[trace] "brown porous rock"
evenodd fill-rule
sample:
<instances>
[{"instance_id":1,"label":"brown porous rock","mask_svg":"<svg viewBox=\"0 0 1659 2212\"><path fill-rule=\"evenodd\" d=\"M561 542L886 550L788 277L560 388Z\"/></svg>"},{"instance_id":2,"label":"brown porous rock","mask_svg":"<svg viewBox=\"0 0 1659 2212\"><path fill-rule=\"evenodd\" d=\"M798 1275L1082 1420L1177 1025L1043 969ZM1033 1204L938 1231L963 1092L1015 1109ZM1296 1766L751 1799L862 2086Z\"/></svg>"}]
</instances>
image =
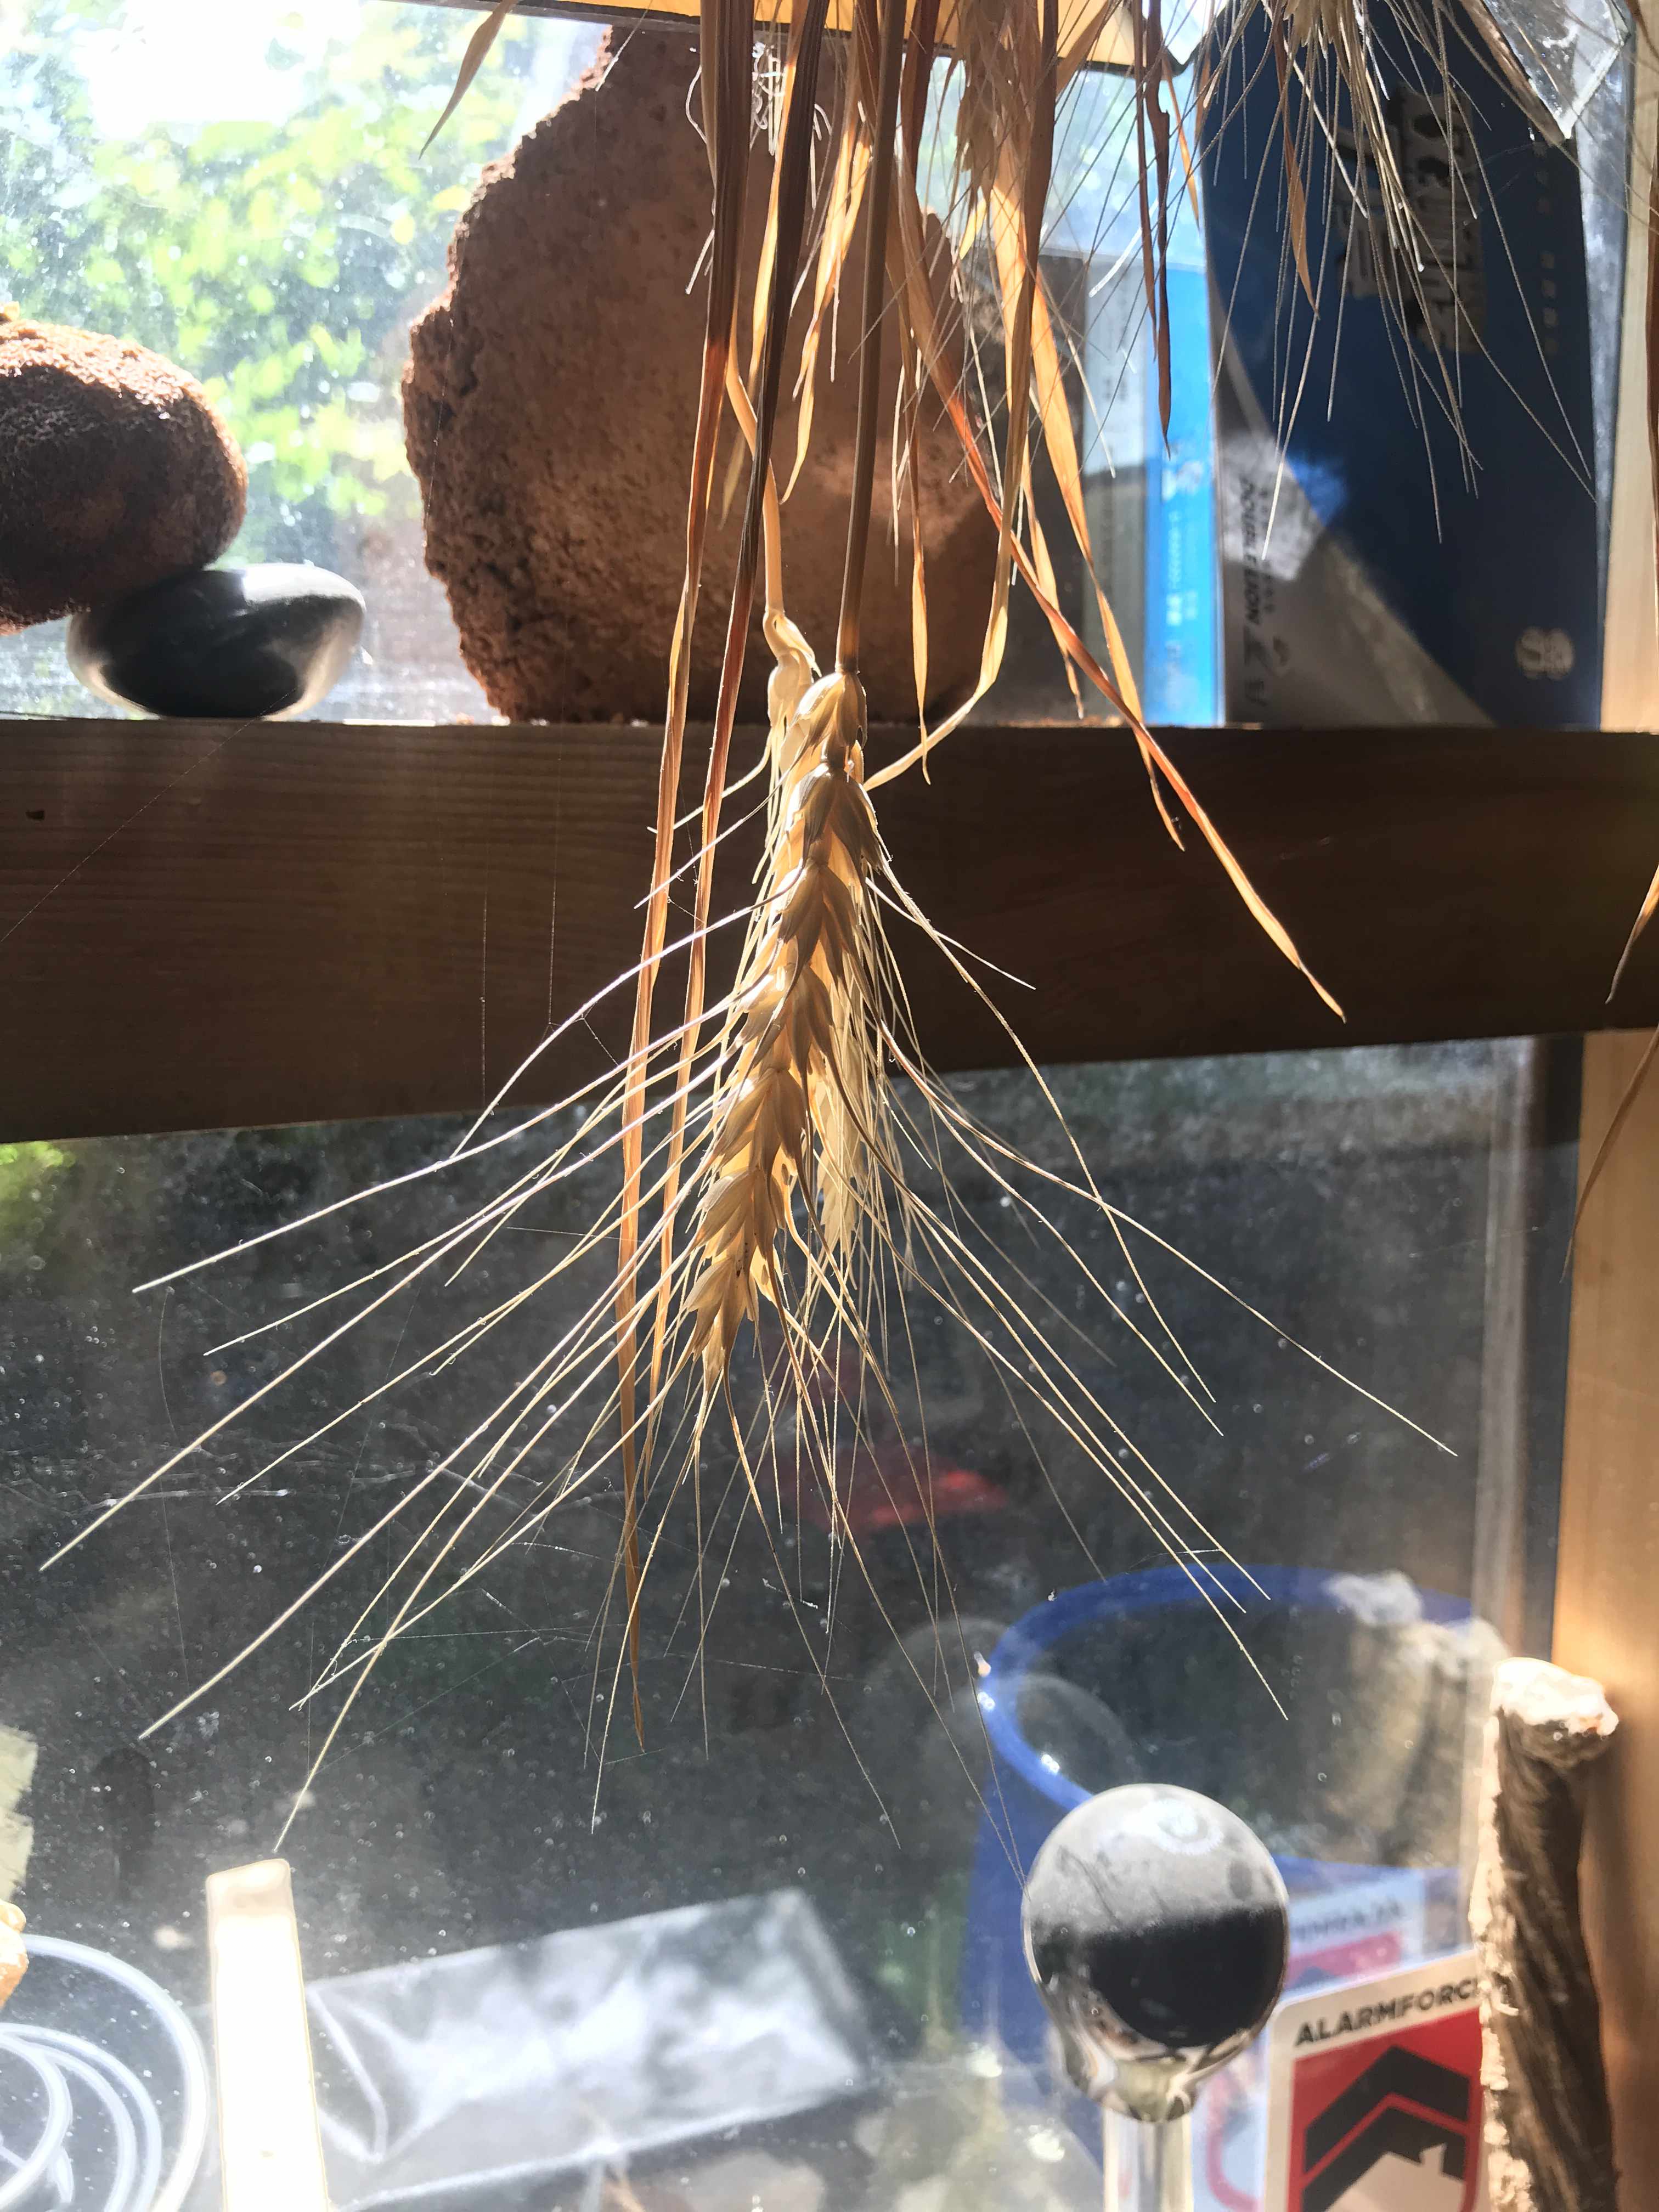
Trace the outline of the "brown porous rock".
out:
<instances>
[{"instance_id":1,"label":"brown porous rock","mask_svg":"<svg viewBox=\"0 0 1659 2212\"><path fill-rule=\"evenodd\" d=\"M403 394L408 453L424 498L427 564L447 588L466 662L498 711L514 719L653 720L661 715L684 556L686 500L702 349L706 285L693 282L710 222L708 155L686 115L696 52L684 33L641 29L484 176L449 249L450 287L416 324ZM864 261L859 247L843 276L834 378L828 334L820 356L811 453L782 515L786 606L825 665L834 653L856 416L855 337ZM929 699L960 694L975 676L989 601L995 538L950 425L929 398L917 439L930 621ZM861 659L872 720L911 720L915 713L908 517L894 547L890 439L879 445ZM732 465L738 434L727 414L693 650L689 701L694 719L713 714L747 476ZM794 464L797 412L793 392L811 286L794 318L774 456L783 484ZM740 708L762 719L771 658L759 635L759 593ZM772 170L763 141L751 158L747 238L758 238ZM889 318L883 425L892 424L899 351ZM740 356L746 367L751 319L748 297L739 301Z\"/></svg>"},{"instance_id":2,"label":"brown porous rock","mask_svg":"<svg viewBox=\"0 0 1659 2212\"><path fill-rule=\"evenodd\" d=\"M240 529L246 506L246 468L228 430L195 380L157 354L119 338L26 320L14 307L0 313L0 634L92 607L216 559Z\"/></svg>"}]
</instances>

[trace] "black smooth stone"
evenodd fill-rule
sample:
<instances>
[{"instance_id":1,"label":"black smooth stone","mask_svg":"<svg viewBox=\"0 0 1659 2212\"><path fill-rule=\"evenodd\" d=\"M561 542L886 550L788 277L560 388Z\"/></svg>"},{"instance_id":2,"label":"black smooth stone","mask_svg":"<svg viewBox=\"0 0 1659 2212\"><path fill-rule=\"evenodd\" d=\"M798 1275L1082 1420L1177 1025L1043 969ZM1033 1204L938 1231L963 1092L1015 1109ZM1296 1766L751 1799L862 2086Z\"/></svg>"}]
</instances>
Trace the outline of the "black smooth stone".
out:
<instances>
[{"instance_id":1,"label":"black smooth stone","mask_svg":"<svg viewBox=\"0 0 1659 2212\"><path fill-rule=\"evenodd\" d=\"M317 703L339 679L360 640L366 609L362 597L349 581L325 570L296 563L209 568L186 574L73 617L65 647L70 668L88 690L117 703L169 718L252 719L291 716Z\"/></svg>"}]
</instances>

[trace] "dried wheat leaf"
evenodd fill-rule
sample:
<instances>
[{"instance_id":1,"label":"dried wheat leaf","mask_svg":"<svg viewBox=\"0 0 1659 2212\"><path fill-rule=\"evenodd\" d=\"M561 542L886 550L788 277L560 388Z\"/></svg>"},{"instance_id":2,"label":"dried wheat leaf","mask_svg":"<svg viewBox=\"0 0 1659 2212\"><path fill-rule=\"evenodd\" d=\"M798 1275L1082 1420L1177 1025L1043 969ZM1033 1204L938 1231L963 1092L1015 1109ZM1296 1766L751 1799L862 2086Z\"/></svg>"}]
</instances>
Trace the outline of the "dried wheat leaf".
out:
<instances>
[{"instance_id":1,"label":"dried wheat leaf","mask_svg":"<svg viewBox=\"0 0 1659 2212\"><path fill-rule=\"evenodd\" d=\"M453 88L443 109L420 149L423 157L456 110L472 83L516 3L516 0L499 0L484 21L475 29L466 46Z\"/></svg>"},{"instance_id":2,"label":"dried wheat leaf","mask_svg":"<svg viewBox=\"0 0 1659 2212\"><path fill-rule=\"evenodd\" d=\"M1659 1029L1655 1030L1631 1078L1581 1186L1570 1238L1567 1265L1589 1200L1616 1145L1618 1139L1648 1080L1659 1052Z\"/></svg>"},{"instance_id":3,"label":"dried wheat leaf","mask_svg":"<svg viewBox=\"0 0 1659 2212\"><path fill-rule=\"evenodd\" d=\"M897 320L902 359L895 441L893 515L896 531L902 509L902 495L908 487L911 549L910 594L912 662L919 732L927 737L929 670L928 621L926 573L924 489L917 456L922 405L927 386L917 347L902 313ZM890 248L889 271L902 271L902 255ZM895 293L899 293L902 276L896 275Z\"/></svg>"},{"instance_id":4,"label":"dried wheat leaf","mask_svg":"<svg viewBox=\"0 0 1659 2212\"><path fill-rule=\"evenodd\" d=\"M1610 1001L1616 993L1626 967L1638 942L1659 906L1659 870L1656 870L1616 967L1607 996Z\"/></svg>"},{"instance_id":5,"label":"dried wheat leaf","mask_svg":"<svg viewBox=\"0 0 1659 2212\"><path fill-rule=\"evenodd\" d=\"M775 160L769 187L769 203L760 244L752 295L749 377L751 385L758 377L767 324L767 308L775 248L781 159ZM791 9L781 87L779 96L780 112L787 118L791 106L802 40L811 10L803 8Z\"/></svg>"},{"instance_id":6,"label":"dried wheat leaf","mask_svg":"<svg viewBox=\"0 0 1659 2212\"><path fill-rule=\"evenodd\" d=\"M623 1208L619 1234L616 1306L623 1491L623 1553L630 1626L629 1644L636 1733L643 1732L638 1681L639 1486L636 1405L637 1290L643 1160L643 1110L650 1059L654 992L665 940L673 839L689 694L690 650L702 580L726 367L733 340L750 143L754 24L751 0L702 0L699 39L705 131L714 188L713 237L702 380L688 501L684 579L671 647L669 696L659 773L653 871L623 1096Z\"/></svg>"},{"instance_id":7,"label":"dried wheat leaf","mask_svg":"<svg viewBox=\"0 0 1659 2212\"><path fill-rule=\"evenodd\" d=\"M1309 969L1286 930L1258 894L1214 824L1160 747L1048 592L1043 592L1035 565L1016 537L1010 541L1014 562L1031 589L1062 651L1129 724L1148 766L1164 775L1227 872L1249 912L1280 952L1303 974L1324 1003L1340 1015L1341 1008ZM922 251L921 210L914 195L900 191L899 207L905 252L908 312L922 359L957 434L970 474L1002 537L1006 519L938 334L937 316ZM923 761L931 748L961 724L972 700L941 723L930 737L867 780L872 793Z\"/></svg>"},{"instance_id":8,"label":"dried wheat leaf","mask_svg":"<svg viewBox=\"0 0 1659 2212\"><path fill-rule=\"evenodd\" d=\"M672 1308L675 1224L692 1066L697 1053L705 1010L707 948L714 866L730 752L763 539L768 547L768 615L774 624L784 618L776 591L781 571L777 495L771 456L791 310L808 208L813 118L829 0L805 0L792 34L792 70L769 215L768 289L756 404L751 423L750 489L734 580L703 800L684 1024L673 1091L665 1179L651 1355L651 1395L657 1400L664 1370ZM647 1430L643 1464L648 1468L655 1425Z\"/></svg>"},{"instance_id":9,"label":"dried wheat leaf","mask_svg":"<svg viewBox=\"0 0 1659 2212\"><path fill-rule=\"evenodd\" d=\"M1645 309L1645 367L1650 494L1655 518L1655 566L1659 573L1659 165L1656 163L1650 179L1647 214L1648 238ZM1609 1001L1614 995L1638 943L1659 905L1659 870L1656 872L1614 971L1608 994ZM1645 30L1638 14L1638 28Z\"/></svg>"},{"instance_id":10,"label":"dried wheat leaf","mask_svg":"<svg viewBox=\"0 0 1659 2212\"><path fill-rule=\"evenodd\" d=\"M1077 76L1092 62L1106 25L1125 7L1125 0L1103 0L1091 13L1081 16L1072 27L1062 22L1058 36L1055 95L1057 103Z\"/></svg>"},{"instance_id":11,"label":"dried wheat leaf","mask_svg":"<svg viewBox=\"0 0 1659 2212\"><path fill-rule=\"evenodd\" d=\"M1178 149L1182 160L1183 178L1194 223L1201 234L1204 227L1200 193L1199 166L1192 150L1180 101L1176 96L1173 74L1166 71L1166 83L1170 90L1172 111Z\"/></svg>"},{"instance_id":12,"label":"dried wheat leaf","mask_svg":"<svg viewBox=\"0 0 1659 2212\"><path fill-rule=\"evenodd\" d=\"M1308 301L1317 312L1317 303L1309 264L1306 234L1306 198L1291 128L1290 98L1290 75L1283 20L1274 20L1272 43L1279 83L1279 112L1281 131L1289 236L1299 280Z\"/></svg>"},{"instance_id":13,"label":"dried wheat leaf","mask_svg":"<svg viewBox=\"0 0 1659 2212\"><path fill-rule=\"evenodd\" d=\"M855 21L855 72L871 150L866 206L866 236L858 354L858 404L843 580L836 642L836 667L856 673L878 440L883 336L896 173L901 173L896 138L906 25L906 0L871 0L867 8L860 4Z\"/></svg>"},{"instance_id":14,"label":"dried wheat leaf","mask_svg":"<svg viewBox=\"0 0 1659 2212\"><path fill-rule=\"evenodd\" d=\"M1033 305L1032 347L1038 418L1044 446L1077 546L1091 585L1115 679L1136 721L1142 716L1139 691L1121 629L1096 573L1084 498L1081 465L1046 292L1040 284Z\"/></svg>"},{"instance_id":15,"label":"dried wheat leaf","mask_svg":"<svg viewBox=\"0 0 1659 2212\"><path fill-rule=\"evenodd\" d=\"M857 224L868 170L870 147L860 131L856 71L850 68L846 71L836 162L831 178L816 267L813 299L795 386L799 405L795 459L783 491L786 501L798 479L809 448L814 415L816 379L825 322L838 295L841 275Z\"/></svg>"}]
</instances>

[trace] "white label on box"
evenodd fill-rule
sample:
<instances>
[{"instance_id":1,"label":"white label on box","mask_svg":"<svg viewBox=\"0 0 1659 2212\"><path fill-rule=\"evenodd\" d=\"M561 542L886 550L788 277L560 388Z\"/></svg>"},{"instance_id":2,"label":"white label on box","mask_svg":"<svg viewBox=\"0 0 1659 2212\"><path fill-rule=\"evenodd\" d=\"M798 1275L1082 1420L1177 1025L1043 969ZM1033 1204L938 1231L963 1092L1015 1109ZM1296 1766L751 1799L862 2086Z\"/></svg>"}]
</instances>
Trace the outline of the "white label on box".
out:
<instances>
[{"instance_id":1,"label":"white label on box","mask_svg":"<svg viewBox=\"0 0 1659 2212\"><path fill-rule=\"evenodd\" d=\"M1425 1948L1425 1878L1419 1870L1402 1869L1381 1872L1372 1878L1320 1893L1293 1895L1291 1900L1291 1962L1286 1990L1292 1996L1303 1983L1370 1978L1401 1966L1404 1961L1421 1956Z\"/></svg>"}]
</instances>

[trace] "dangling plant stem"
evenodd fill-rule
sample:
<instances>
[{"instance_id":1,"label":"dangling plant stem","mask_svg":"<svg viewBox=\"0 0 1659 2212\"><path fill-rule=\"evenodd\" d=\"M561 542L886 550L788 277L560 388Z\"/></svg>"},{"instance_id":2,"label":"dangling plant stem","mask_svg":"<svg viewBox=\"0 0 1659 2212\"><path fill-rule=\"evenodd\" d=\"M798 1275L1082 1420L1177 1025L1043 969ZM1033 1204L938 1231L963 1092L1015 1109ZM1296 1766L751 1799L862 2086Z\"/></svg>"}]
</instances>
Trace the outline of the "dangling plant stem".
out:
<instances>
[{"instance_id":1,"label":"dangling plant stem","mask_svg":"<svg viewBox=\"0 0 1659 2212\"><path fill-rule=\"evenodd\" d=\"M848 1255L871 1146L880 1123L878 928L867 889L884 856L862 785L865 708L858 659L881 398L882 321L905 15L904 0L890 0L882 15L865 212L866 235L855 447L835 671L810 687L783 732L776 761L777 795L765 880L735 995L741 1022L732 1066L715 1109L706 1189L696 1229L697 1270L690 1290L691 1355L702 1362L704 1411L726 1388L737 1335L765 1299L784 1311L787 1297L777 1273L775 1246L789 1230L795 1189L804 1188L819 1216L831 1252ZM867 86L869 56L860 53L854 66Z\"/></svg>"},{"instance_id":2,"label":"dangling plant stem","mask_svg":"<svg viewBox=\"0 0 1659 2212\"><path fill-rule=\"evenodd\" d=\"M906 13L904 0L888 0L882 23L872 161L866 199L866 235L854 457L836 650L838 669L857 677L860 620L873 492L880 398L883 322L885 312L887 246L896 150L896 130Z\"/></svg>"},{"instance_id":3,"label":"dangling plant stem","mask_svg":"<svg viewBox=\"0 0 1659 2212\"><path fill-rule=\"evenodd\" d=\"M733 340L747 177L752 77L753 19L752 0L702 0L700 27L704 129L714 187L714 233L702 379L688 503L684 578L670 655L670 690L659 773L653 863L623 1102L623 1205L616 1302L623 1485L623 1547L635 1729L642 1739L643 1722L638 1685L640 1557L636 1379L638 1361L637 1276L643 1158L642 1122L650 1061L654 990L665 940L670 877L689 694L690 644L700 590L726 363Z\"/></svg>"},{"instance_id":4,"label":"dangling plant stem","mask_svg":"<svg viewBox=\"0 0 1659 2212\"><path fill-rule=\"evenodd\" d=\"M672 1315L675 1231L691 1068L698 1048L705 1008L708 934L720 816L761 549L765 552L767 633L776 662L769 694L773 721L787 722L815 671L807 647L783 611L779 504L771 459L790 313L807 211L812 132L828 0L807 0L792 25L785 115L769 221L769 283L756 406L738 403L751 447L750 475L704 792L684 1017L675 1079L659 1240L650 1367L652 1401L659 1397ZM657 1428L654 1417L646 1436L641 1469L647 1473Z\"/></svg>"},{"instance_id":5,"label":"dangling plant stem","mask_svg":"<svg viewBox=\"0 0 1659 2212\"><path fill-rule=\"evenodd\" d=\"M906 895L884 848L870 794L957 727L965 706L927 728L926 636L915 640L920 744L871 776L860 652L870 559L888 316L901 353L891 473L896 519L908 477L915 620L926 627L918 430L925 386L938 397L997 534L994 585L975 698L1000 670L1014 578L1030 587L1069 665L1124 714L1152 775L1188 809L1272 941L1300 969L1300 956L1143 721L1121 638L1099 593L1109 673L1062 613L1033 498L1033 415L1085 559L1089 545L1077 448L1040 262L1060 88L1086 58L1109 10L1063 30L1058 0L956 0L951 31L964 76L957 149L966 205L952 278L961 294L967 240L986 238L1001 314L1006 418L998 449L965 398L955 336L933 288L949 236L921 211L919 162L940 0L854 0L853 44L803 344L797 469L811 429L814 373L860 226L866 254L856 342L857 416L833 668L823 678L785 608L781 506L773 462L785 354L812 203L812 141L829 0L803 0L792 18L781 136L760 250L749 389L734 348L750 153L755 17L750 0L702 0L702 98L713 190L713 253L686 515L684 574L671 653L653 858L639 965L613 987L634 997L630 1049L622 1066L561 1102L580 1122L463 1220L284 1318L365 1290L354 1311L128 1494L134 1496L437 1267L461 1271L532 1201L596 1166L615 1178L567 1251L260 1469L264 1474L374 1401L459 1358L616 1239L616 1273L547 1333L528 1369L453 1449L311 1584L309 1597L446 1477L447 1489L307 1694L349 1680L327 1748L384 1650L584 1488L621 1471L623 1632L605 1646L641 1735L641 1596L683 1494L696 1501L698 1613L704 1637L702 1455L714 1407L725 1407L738 1483L772 1541L785 1452L824 1495L834 1558L857 1553L842 1482L870 1446L872 1407L902 1433L890 1364L896 1345L921 1389L908 1299L958 1325L1012 1403L1028 1397L1218 1607L1204 1557L1218 1541L1141 1453L1062 1346L1087 1332L981 1224L950 1182L947 1148L1036 1237L1056 1243L1097 1308L1123 1327L1212 1427L1207 1394L1151 1296L1143 1327L1037 1201L1046 1188L1096 1212L1139 1286L1126 1231L1152 1236L1103 1200L1056 1103L982 983ZM1060 1176L981 1129L927 1069L884 916L914 924L1002 1025L1060 1123L1076 1168ZM690 927L673 945L667 931L690 679L722 415L728 402L750 451L748 488L702 805ZM713 920L714 869L756 591L769 647L767 836L748 913ZM1148 280L1158 320L1175 105L1156 4L1139 31ZM708 938L727 921L744 927L734 988L708 1004ZM684 1019L665 1031L653 1019L663 959L688 954ZM555 1108L483 1139L476 1127L434 1173L530 1133ZM926 1421L905 1465L929 1514ZM295 1614L302 1596L211 1679L216 1684ZM753 1352L759 1403L735 1407ZM807 1637L812 1665L827 1684L826 1646ZM770 1458L770 1507L757 1468Z\"/></svg>"}]
</instances>

